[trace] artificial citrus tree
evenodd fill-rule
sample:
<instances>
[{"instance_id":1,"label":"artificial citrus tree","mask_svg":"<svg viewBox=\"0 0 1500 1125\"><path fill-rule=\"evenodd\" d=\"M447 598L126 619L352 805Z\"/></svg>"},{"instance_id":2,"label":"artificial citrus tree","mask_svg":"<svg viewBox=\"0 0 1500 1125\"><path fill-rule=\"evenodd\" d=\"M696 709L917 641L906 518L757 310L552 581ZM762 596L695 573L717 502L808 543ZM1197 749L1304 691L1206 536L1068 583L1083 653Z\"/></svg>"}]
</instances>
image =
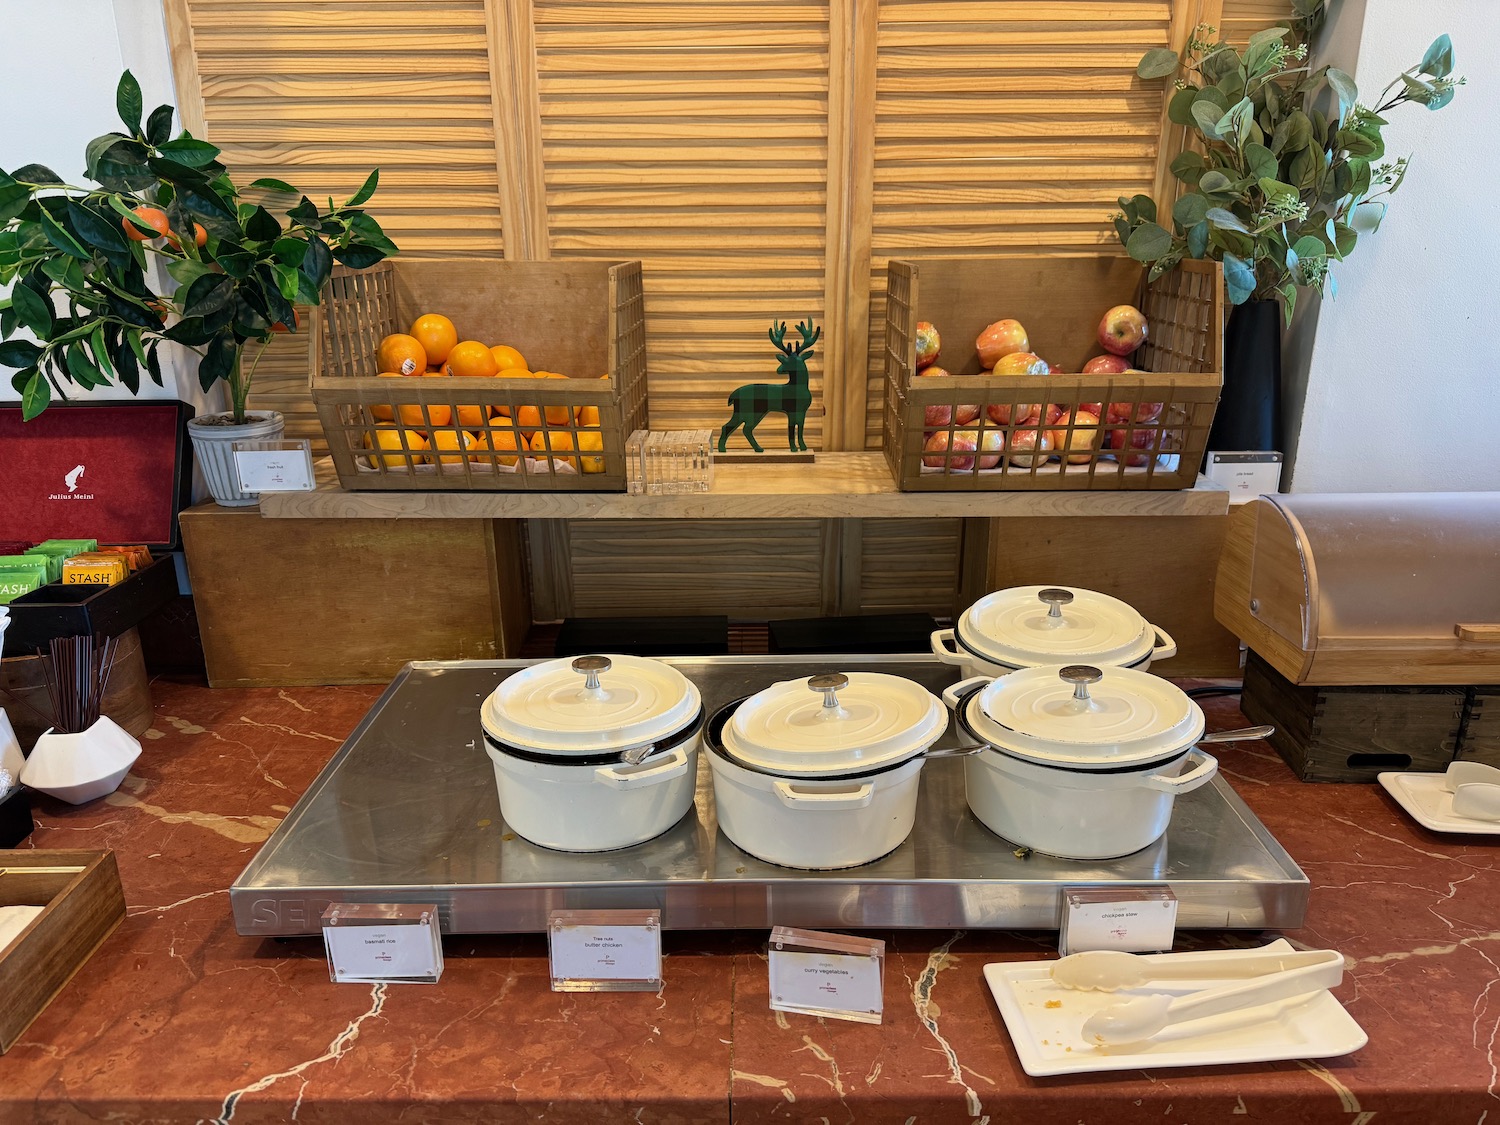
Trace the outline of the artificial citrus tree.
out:
<instances>
[{"instance_id":1,"label":"artificial citrus tree","mask_svg":"<svg viewBox=\"0 0 1500 1125\"><path fill-rule=\"evenodd\" d=\"M162 345L175 342L198 354L198 380L205 391L224 380L234 423L243 424L255 365L277 332L297 330L296 305L315 305L335 260L353 268L367 268L398 250L363 206L377 188L378 169L348 201L323 208L282 180L265 178L238 189L219 160L220 149L184 131L171 137L172 107L163 104L144 119L140 86L127 70L117 87L117 108L125 130L95 138L86 148L86 177L97 186L75 186L44 166L33 164L0 175L0 285L13 283L9 297L0 301L0 365L16 369L12 380L29 420L72 385L85 388L117 384L135 394L144 374L162 384Z\"/></svg>"}]
</instances>

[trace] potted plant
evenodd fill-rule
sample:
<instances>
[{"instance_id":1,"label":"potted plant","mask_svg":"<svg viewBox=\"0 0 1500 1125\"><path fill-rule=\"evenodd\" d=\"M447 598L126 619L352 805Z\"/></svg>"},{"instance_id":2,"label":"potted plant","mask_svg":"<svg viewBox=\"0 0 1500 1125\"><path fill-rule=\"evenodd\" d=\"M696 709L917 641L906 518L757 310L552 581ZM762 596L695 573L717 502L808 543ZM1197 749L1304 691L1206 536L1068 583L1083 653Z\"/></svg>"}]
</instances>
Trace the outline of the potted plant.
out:
<instances>
[{"instance_id":1,"label":"potted plant","mask_svg":"<svg viewBox=\"0 0 1500 1125\"><path fill-rule=\"evenodd\" d=\"M1113 224L1128 254L1149 266L1153 280L1186 258L1222 260L1228 296L1233 307L1225 333L1224 388L1207 447L1212 450L1279 450L1280 328L1292 321L1300 289L1337 292L1331 264L1347 258L1361 237L1376 230L1407 169L1407 158L1386 159L1382 132L1388 112L1408 102L1440 110L1464 81L1454 76L1450 37L1440 36L1419 63L1396 77L1373 108L1361 102L1353 79L1337 68L1301 66L1323 18L1324 0L1295 0L1296 19L1253 35L1242 51L1210 39L1216 29L1199 26L1180 55L1162 47L1145 53L1136 71L1142 78L1175 80L1167 109L1169 120L1188 129L1195 144L1172 161L1171 170L1184 187L1168 213L1147 195L1123 198Z\"/></svg>"},{"instance_id":2,"label":"potted plant","mask_svg":"<svg viewBox=\"0 0 1500 1125\"><path fill-rule=\"evenodd\" d=\"M117 108L125 130L96 138L86 148L86 175L96 186L74 186L45 166L33 164L0 175L0 285L15 283L0 307L0 365L17 369L12 379L28 421L71 385L85 388L118 385L135 394L143 374L162 385L162 347L176 343L198 354L198 380L205 392L224 382L231 409L192 419L188 428L214 498L223 505L254 504L255 499L240 492L229 451L234 440L280 436L285 426L278 412L246 412L256 365L277 333L298 330L298 305L316 305L334 261L363 269L398 251L363 206L377 188L378 170L344 204L322 207L282 180L262 178L240 190L219 161L220 149L184 131L171 137L172 106L160 106L144 119L140 86L127 70L117 87Z\"/></svg>"}]
</instances>

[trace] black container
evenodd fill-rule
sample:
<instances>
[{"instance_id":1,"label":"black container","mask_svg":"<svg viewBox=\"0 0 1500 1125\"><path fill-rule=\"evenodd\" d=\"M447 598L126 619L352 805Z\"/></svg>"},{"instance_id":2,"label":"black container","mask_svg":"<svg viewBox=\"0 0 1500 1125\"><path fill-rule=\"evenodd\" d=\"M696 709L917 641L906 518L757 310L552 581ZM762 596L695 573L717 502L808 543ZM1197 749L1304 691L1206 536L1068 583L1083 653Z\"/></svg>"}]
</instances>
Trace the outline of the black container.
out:
<instances>
[{"instance_id":1,"label":"black container","mask_svg":"<svg viewBox=\"0 0 1500 1125\"><path fill-rule=\"evenodd\" d=\"M52 638L89 635L113 637L126 631L176 598L178 591L175 562L171 556L164 556L112 586L48 584L14 599L10 604L11 624L4 638L4 650L7 656L46 652Z\"/></svg>"},{"instance_id":2,"label":"black container","mask_svg":"<svg viewBox=\"0 0 1500 1125\"><path fill-rule=\"evenodd\" d=\"M1281 427L1281 338L1283 318L1282 307L1277 300L1253 300L1234 307L1228 319L1224 339L1224 385L1207 442L1208 451L1283 451Z\"/></svg>"},{"instance_id":3,"label":"black container","mask_svg":"<svg viewBox=\"0 0 1500 1125\"><path fill-rule=\"evenodd\" d=\"M29 836L35 827L31 812L31 791L24 786L18 785L0 800L0 849L14 848Z\"/></svg>"}]
</instances>

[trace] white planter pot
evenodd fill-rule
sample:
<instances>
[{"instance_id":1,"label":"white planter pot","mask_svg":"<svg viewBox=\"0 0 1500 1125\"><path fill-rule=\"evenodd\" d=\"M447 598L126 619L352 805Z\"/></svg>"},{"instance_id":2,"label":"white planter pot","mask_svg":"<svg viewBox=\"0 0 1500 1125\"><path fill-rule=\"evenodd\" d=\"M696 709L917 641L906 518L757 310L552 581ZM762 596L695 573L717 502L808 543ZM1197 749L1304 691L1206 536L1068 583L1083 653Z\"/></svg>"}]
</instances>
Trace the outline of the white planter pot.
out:
<instances>
[{"instance_id":1,"label":"white planter pot","mask_svg":"<svg viewBox=\"0 0 1500 1125\"><path fill-rule=\"evenodd\" d=\"M1159 839L1168 828L1175 797L1206 784L1218 770L1215 758L1195 748L1168 762L1117 773L1063 769L1020 760L992 748L965 761L966 796L969 806L981 823L1008 841L1046 854L1069 859L1113 859L1139 851Z\"/></svg>"},{"instance_id":2,"label":"white planter pot","mask_svg":"<svg viewBox=\"0 0 1500 1125\"><path fill-rule=\"evenodd\" d=\"M545 848L570 852L599 852L629 847L656 837L677 823L692 805L696 783L697 754L701 744L701 727L676 745L633 766L624 764L592 765L559 759L540 761L500 751L486 740L486 749L494 768L501 811L507 825L522 838Z\"/></svg>"},{"instance_id":3,"label":"white planter pot","mask_svg":"<svg viewBox=\"0 0 1500 1125\"><path fill-rule=\"evenodd\" d=\"M116 790L141 752L141 743L107 717L100 717L87 731L74 734L55 733L50 730L40 736L22 771L21 780L28 787L72 804L83 804Z\"/></svg>"},{"instance_id":4,"label":"white planter pot","mask_svg":"<svg viewBox=\"0 0 1500 1125\"><path fill-rule=\"evenodd\" d=\"M259 419L242 425L204 424L209 420L229 417L227 413L205 415L188 421L188 431L192 441L194 453L214 500L222 506L250 506L258 503L258 496L241 491L233 456L232 444L238 441L282 438L285 431L285 419L278 411L258 411L247 415Z\"/></svg>"}]
</instances>

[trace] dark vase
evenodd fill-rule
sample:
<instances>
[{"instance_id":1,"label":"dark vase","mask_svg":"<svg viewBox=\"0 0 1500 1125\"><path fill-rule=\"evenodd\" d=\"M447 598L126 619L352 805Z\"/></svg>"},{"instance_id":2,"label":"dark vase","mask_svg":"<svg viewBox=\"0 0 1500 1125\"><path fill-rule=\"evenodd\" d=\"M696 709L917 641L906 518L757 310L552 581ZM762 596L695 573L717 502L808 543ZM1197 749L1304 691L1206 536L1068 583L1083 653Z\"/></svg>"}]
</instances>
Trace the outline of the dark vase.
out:
<instances>
[{"instance_id":1,"label":"dark vase","mask_svg":"<svg viewBox=\"0 0 1500 1125\"><path fill-rule=\"evenodd\" d=\"M1229 317L1224 338L1224 385L1206 446L1210 451L1281 450L1281 344L1283 312L1277 300L1252 300L1234 307Z\"/></svg>"}]
</instances>

